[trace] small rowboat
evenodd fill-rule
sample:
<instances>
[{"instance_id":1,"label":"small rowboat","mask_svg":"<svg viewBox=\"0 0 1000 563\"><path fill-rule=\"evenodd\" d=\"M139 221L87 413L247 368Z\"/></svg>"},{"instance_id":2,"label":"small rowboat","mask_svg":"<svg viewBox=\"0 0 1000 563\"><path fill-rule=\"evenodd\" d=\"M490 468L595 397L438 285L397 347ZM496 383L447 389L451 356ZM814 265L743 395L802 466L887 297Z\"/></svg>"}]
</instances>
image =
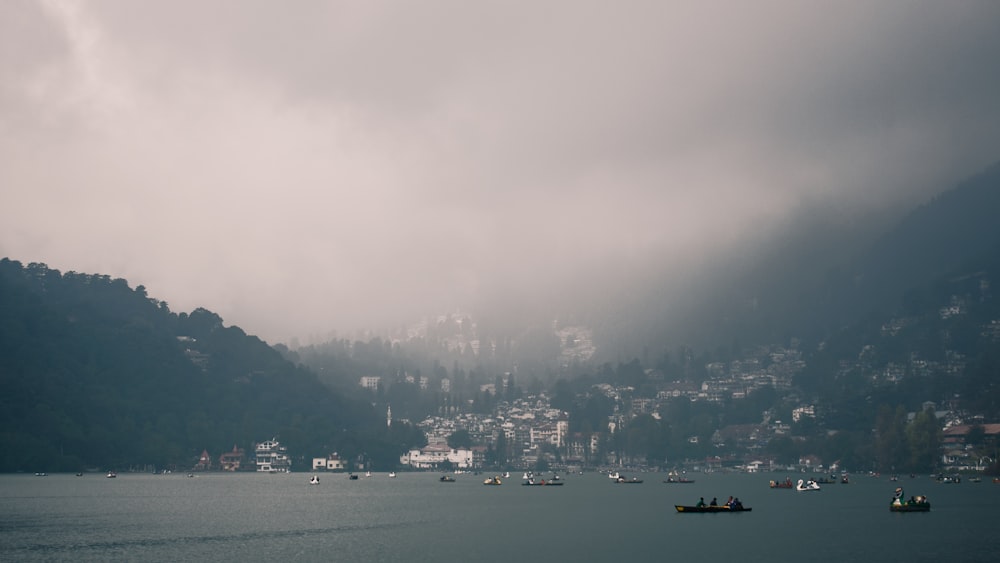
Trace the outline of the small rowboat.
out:
<instances>
[{"instance_id":1,"label":"small rowboat","mask_svg":"<svg viewBox=\"0 0 1000 563\"><path fill-rule=\"evenodd\" d=\"M748 512L753 509L750 507L746 507L732 508L726 505L714 506L691 506L675 505L676 511L680 513L723 513Z\"/></svg>"}]
</instances>

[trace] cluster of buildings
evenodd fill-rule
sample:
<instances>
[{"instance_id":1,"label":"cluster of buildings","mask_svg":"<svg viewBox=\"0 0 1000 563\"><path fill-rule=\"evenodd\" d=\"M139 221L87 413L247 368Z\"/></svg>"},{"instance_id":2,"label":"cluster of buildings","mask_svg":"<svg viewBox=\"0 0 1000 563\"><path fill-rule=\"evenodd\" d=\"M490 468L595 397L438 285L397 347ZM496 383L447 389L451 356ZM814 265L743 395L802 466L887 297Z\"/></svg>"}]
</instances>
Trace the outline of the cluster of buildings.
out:
<instances>
[{"instance_id":1,"label":"cluster of buildings","mask_svg":"<svg viewBox=\"0 0 1000 563\"><path fill-rule=\"evenodd\" d=\"M255 444L253 458L249 460L245 450L234 445L233 450L220 454L215 463L207 450L203 450L193 468L194 471L201 471L218 470L231 472L255 470L259 472L278 473L291 471L291 459L288 454L287 448L279 443L276 438Z\"/></svg>"},{"instance_id":2,"label":"cluster of buildings","mask_svg":"<svg viewBox=\"0 0 1000 563\"><path fill-rule=\"evenodd\" d=\"M485 467L487 451L495 447L501 439L511 457L518 459L527 466L532 465L545 450L564 449L568 443L568 415L563 411L551 408L547 399L543 395L509 402L501 402L494 413L490 415L466 413L450 417L431 416L417 424L427 437L428 443L425 447L412 449L401 456L400 465L417 469L434 469L448 466L458 469L476 469ZM453 448L448 445L448 437L459 431L467 431L473 446L465 448Z\"/></svg>"}]
</instances>

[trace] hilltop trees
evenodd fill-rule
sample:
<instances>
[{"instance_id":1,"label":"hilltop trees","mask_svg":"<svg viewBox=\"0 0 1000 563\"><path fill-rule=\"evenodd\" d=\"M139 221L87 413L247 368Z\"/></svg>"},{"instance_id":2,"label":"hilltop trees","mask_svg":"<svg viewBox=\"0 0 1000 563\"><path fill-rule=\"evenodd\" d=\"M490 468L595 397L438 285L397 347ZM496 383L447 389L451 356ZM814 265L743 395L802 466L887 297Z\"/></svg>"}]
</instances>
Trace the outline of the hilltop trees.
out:
<instances>
[{"instance_id":1,"label":"hilltop trees","mask_svg":"<svg viewBox=\"0 0 1000 563\"><path fill-rule=\"evenodd\" d=\"M906 411L901 405L894 409L886 404L879 408L876 424L875 449L877 468L882 471L926 472L934 469L939 451L941 440L941 428L932 410L928 409L916 414L913 420L908 422Z\"/></svg>"}]
</instances>

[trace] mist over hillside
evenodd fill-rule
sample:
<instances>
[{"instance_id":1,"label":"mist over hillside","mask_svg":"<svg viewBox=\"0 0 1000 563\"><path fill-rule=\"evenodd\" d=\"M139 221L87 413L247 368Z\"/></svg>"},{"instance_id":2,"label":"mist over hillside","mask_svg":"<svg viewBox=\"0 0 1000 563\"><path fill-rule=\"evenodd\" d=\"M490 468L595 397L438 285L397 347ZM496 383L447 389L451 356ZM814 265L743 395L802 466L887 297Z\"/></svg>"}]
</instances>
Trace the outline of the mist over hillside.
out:
<instances>
[{"instance_id":1,"label":"mist over hillside","mask_svg":"<svg viewBox=\"0 0 1000 563\"><path fill-rule=\"evenodd\" d=\"M1000 163L975 175L914 208L835 210L820 206L804 209L784 225L769 226L767 240L755 240L699 272L660 270L616 309L612 304L593 316L599 347L604 357L639 357L645 347L671 349L683 345L711 349L734 344L787 343L791 337L816 342L870 313L887 314L900 306L907 290L923 286L968 262L996 254L1000 238L995 219L1000 213ZM688 285L678 290L677 277Z\"/></svg>"}]
</instances>

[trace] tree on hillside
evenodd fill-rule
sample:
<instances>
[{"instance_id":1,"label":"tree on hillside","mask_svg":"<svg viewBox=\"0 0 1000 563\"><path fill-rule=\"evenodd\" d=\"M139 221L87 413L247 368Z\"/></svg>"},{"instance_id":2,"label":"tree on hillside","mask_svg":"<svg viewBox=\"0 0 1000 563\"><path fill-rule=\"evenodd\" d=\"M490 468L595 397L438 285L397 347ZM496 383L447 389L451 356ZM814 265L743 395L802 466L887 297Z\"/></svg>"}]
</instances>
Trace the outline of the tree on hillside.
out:
<instances>
[{"instance_id":1,"label":"tree on hillside","mask_svg":"<svg viewBox=\"0 0 1000 563\"><path fill-rule=\"evenodd\" d=\"M467 449L472 447L472 439L470 433L464 429L459 429L447 437L447 445L453 449L461 449L459 448Z\"/></svg>"},{"instance_id":2,"label":"tree on hillside","mask_svg":"<svg viewBox=\"0 0 1000 563\"><path fill-rule=\"evenodd\" d=\"M907 443L909 452L908 470L913 471L919 471L924 472L931 471L935 466L941 443L941 427L932 409L927 409L917 414L914 419L906 428Z\"/></svg>"}]
</instances>

